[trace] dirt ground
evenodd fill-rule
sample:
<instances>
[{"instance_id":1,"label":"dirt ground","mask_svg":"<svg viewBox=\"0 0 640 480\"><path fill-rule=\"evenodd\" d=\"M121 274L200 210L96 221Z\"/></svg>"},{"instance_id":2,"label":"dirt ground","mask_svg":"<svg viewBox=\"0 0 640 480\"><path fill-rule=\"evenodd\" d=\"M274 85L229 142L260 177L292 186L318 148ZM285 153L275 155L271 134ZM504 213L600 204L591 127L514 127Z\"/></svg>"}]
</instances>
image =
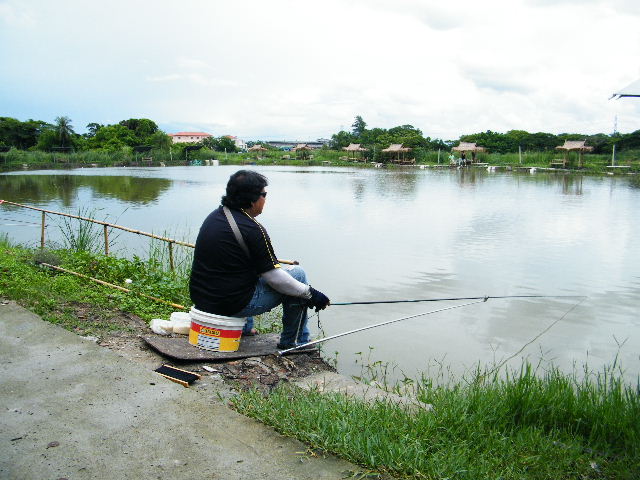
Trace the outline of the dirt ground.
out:
<instances>
[{"instance_id":1,"label":"dirt ground","mask_svg":"<svg viewBox=\"0 0 640 480\"><path fill-rule=\"evenodd\" d=\"M124 357L154 370L164 364L170 365L196 373L203 377L192 385L194 389L203 390L220 399L231 396L240 388L257 388L266 393L280 383L302 378L321 371L336 371L323 360L317 350L285 356L273 355L254 357L226 362L179 362L166 358L148 346L141 337L154 335L146 322L138 316L121 311L97 312L93 305L73 303L65 306L86 326L74 328L77 334L115 352ZM103 328L107 324L111 328Z\"/></svg>"}]
</instances>

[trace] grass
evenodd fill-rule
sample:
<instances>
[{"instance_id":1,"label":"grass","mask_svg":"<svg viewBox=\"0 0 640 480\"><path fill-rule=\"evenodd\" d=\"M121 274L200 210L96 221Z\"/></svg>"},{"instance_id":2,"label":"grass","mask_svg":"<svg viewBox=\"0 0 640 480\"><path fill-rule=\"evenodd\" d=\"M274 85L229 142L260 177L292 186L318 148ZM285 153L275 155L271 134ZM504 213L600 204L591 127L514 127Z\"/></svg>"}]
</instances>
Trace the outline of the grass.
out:
<instances>
[{"instance_id":1,"label":"grass","mask_svg":"<svg viewBox=\"0 0 640 480\"><path fill-rule=\"evenodd\" d=\"M179 245L173 244L172 252L175 275L179 277L187 278L190 274L193 257L193 248ZM170 252L168 242L154 238L150 238L147 256L152 261L166 270L170 269ZM165 231L157 235L166 238L172 238L175 240L187 242L187 240L178 238L170 232Z\"/></svg>"},{"instance_id":2,"label":"grass","mask_svg":"<svg viewBox=\"0 0 640 480\"><path fill-rule=\"evenodd\" d=\"M13 245L6 236L0 238L0 297L12 299L39 315L45 320L60 325L69 330L90 334L94 334L119 328L119 323L110 323L109 319L121 312L134 314L147 321L156 318L168 319L174 308L138 295L142 293L191 308L188 285L188 270L184 267L171 273L161 254L145 260L135 255L132 259L119 258L81 250L49 250L31 249ZM281 312L277 309L256 318L256 328L263 333L279 331ZM68 274L58 272L38 264L43 262L54 265L132 290L128 293ZM90 322L73 315L76 305L86 306L92 316L102 319L102 323Z\"/></svg>"},{"instance_id":3,"label":"grass","mask_svg":"<svg viewBox=\"0 0 640 480\"><path fill-rule=\"evenodd\" d=\"M132 261L96 255L87 252L53 251L34 250L13 246L4 239L0 241L0 296L14 300L39 315L45 320L60 325L69 330L89 335L120 328L118 323L110 323L109 319L121 312L132 313L146 320L154 318L168 318L173 309L168 306L146 299L133 293L125 293L72 275L56 272L46 267L39 266L37 262L49 263L126 287L124 279L134 277L134 291L153 292L174 300L183 300L187 292L184 282L158 271L153 264L136 259ZM89 322L84 318L76 317L74 313L80 304L94 318L98 318L102 322Z\"/></svg>"},{"instance_id":4,"label":"grass","mask_svg":"<svg viewBox=\"0 0 640 480\"><path fill-rule=\"evenodd\" d=\"M626 386L613 368L585 375L566 375L555 369L540 373L526 362L520 370L487 376L485 371L473 371L468 378L436 386L426 377L416 382L417 398L434 406L433 411L411 411L388 402L367 403L338 394L329 395L302 391L289 386L280 387L266 397L256 391L243 392L232 401L238 411L274 427L283 434L293 436L311 445L337 454L366 467L404 478L455 479L636 479L640 474L640 424L637 420L640 413L640 402L637 389Z\"/></svg>"},{"instance_id":5,"label":"grass","mask_svg":"<svg viewBox=\"0 0 640 480\"><path fill-rule=\"evenodd\" d=\"M62 235L62 240L63 248L76 252L81 252L85 251L92 252L96 252L104 248L104 243L103 228L99 225L95 223L63 216L59 216L59 220L58 227ZM89 207L80 207L75 215L87 218L95 218L97 210ZM110 239L109 245L113 245L113 238ZM113 229L109 228L108 232L110 235Z\"/></svg>"}]
</instances>

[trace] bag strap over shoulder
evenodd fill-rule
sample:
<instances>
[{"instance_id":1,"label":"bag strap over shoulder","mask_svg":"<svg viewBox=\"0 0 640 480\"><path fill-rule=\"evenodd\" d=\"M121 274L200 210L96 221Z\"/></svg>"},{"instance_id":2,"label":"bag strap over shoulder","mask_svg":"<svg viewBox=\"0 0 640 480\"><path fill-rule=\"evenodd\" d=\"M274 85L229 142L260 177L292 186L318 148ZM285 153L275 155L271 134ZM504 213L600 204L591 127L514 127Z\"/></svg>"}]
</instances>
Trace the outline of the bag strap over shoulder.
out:
<instances>
[{"instance_id":1,"label":"bag strap over shoulder","mask_svg":"<svg viewBox=\"0 0 640 480\"><path fill-rule=\"evenodd\" d=\"M237 224L230 210L225 206L223 206L223 211L231 228L238 243L248 258L251 258L249 250L244 240Z\"/></svg>"}]
</instances>

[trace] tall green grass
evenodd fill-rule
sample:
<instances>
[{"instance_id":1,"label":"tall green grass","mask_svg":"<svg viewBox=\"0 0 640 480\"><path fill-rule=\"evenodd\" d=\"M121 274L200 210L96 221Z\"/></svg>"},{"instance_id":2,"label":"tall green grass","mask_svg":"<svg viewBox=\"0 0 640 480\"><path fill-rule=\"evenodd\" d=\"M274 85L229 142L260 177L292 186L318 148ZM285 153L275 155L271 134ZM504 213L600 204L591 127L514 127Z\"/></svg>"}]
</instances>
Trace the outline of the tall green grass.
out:
<instances>
[{"instance_id":1,"label":"tall green grass","mask_svg":"<svg viewBox=\"0 0 640 480\"><path fill-rule=\"evenodd\" d=\"M170 260L170 256L169 243L165 241L150 237L148 245L147 258L166 271L171 271ZM190 273L193 260L193 248L181 245L173 244L172 251L175 276L188 277ZM166 238L170 238L188 243L188 239L180 238L168 231L156 235Z\"/></svg>"},{"instance_id":2,"label":"tall green grass","mask_svg":"<svg viewBox=\"0 0 640 480\"><path fill-rule=\"evenodd\" d=\"M266 397L255 391L244 392L232 401L235 408L313 446L334 452L364 466L405 478L454 479L635 479L640 477L640 404L637 386L626 386L616 368L606 368L599 372L583 371L567 375L556 369L540 372L527 362L518 369L487 375L487 370L476 369L465 378L438 385L424 377L415 382L417 399L433 405L433 410L409 410L389 402L366 403L340 394L323 395L318 392L306 392L290 387L280 387Z\"/></svg>"},{"instance_id":3,"label":"tall green grass","mask_svg":"<svg viewBox=\"0 0 640 480\"><path fill-rule=\"evenodd\" d=\"M63 216L56 216L57 225L62 237L62 247L75 252L95 252L104 251L105 245L104 230L103 226L89 221ZM94 219L99 210L88 206L79 207L75 215L81 217ZM113 229L108 227L109 246L113 245L115 240L111 235Z\"/></svg>"}]
</instances>

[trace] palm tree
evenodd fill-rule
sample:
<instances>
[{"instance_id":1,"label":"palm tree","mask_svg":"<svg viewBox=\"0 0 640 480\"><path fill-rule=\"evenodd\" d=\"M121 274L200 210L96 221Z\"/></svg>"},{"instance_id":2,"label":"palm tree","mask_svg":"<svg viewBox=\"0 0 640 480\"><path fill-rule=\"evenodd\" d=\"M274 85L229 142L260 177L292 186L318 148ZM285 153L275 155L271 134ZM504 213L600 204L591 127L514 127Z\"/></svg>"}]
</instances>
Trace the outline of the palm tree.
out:
<instances>
[{"instance_id":1,"label":"palm tree","mask_svg":"<svg viewBox=\"0 0 640 480\"><path fill-rule=\"evenodd\" d=\"M55 117L55 127L61 147L65 147L71 144L71 136L75 133L71 124L71 119L66 116L60 117Z\"/></svg>"}]
</instances>

